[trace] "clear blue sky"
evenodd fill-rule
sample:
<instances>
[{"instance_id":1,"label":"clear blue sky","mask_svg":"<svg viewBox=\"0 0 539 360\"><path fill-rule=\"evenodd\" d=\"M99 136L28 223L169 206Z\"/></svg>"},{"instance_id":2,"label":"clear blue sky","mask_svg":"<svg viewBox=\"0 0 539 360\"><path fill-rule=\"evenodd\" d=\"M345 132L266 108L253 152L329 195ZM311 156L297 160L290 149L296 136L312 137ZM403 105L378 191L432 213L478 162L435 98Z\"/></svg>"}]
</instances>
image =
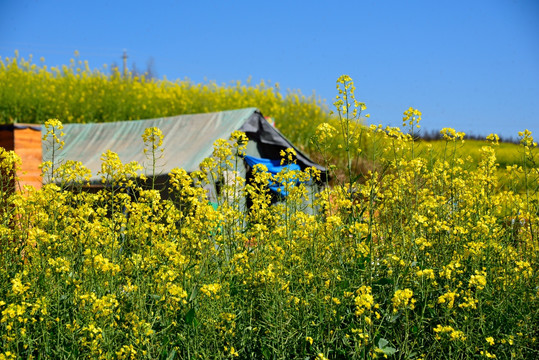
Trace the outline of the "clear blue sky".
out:
<instances>
[{"instance_id":1,"label":"clear blue sky","mask_svg":"<svg viewBox=\"0 0 539 360\"><path fill-rule=\"evenodd\" d=\"M16 48L24 58L32 53L36 63L43 56L47 65L68 64L75 51L95 69L114 62L121 64L122 50L127 49L129 68L135 62L138 68L145 68L148 59L153 58L158 75L169 79L188 78L195 82L213 80L220 84L251 78L253 82L264 80L280 84L281 90L298 89L307 96L314 92L330 105L336 93L335 82L340 74L349 74L357 85L356 97L367 104L372 123L401 126L402 111L412 106L423 111L423 126L427 129L453 127L460 131L484 135L495 132L501 135L517 137L517 132L529 128L539 139L539 0L462 0L444 1L364 0L332 2L326 1L194 1L162 0L152 1L0 0L0 56L12 57Z\"/></svg>"}]
</instances>

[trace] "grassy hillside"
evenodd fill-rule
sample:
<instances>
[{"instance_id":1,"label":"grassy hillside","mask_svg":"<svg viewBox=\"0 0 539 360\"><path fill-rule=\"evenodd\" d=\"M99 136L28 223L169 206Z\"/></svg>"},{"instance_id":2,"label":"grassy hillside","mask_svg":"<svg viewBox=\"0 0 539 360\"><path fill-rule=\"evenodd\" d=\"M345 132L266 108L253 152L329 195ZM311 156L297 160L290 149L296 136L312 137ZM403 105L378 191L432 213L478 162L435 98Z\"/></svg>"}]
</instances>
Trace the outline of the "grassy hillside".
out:
<instances>
[{"instance_id":1,"label":"grassy hillside","mask_svg":"<svg viewBox=\"0 0 539 360\"><path fill-rule=\"evenodd\" d=\"M420 149L425 152L427 152L429 147L430 146L434 152L440 156L452 154L454 149L456 152L456 156L464 158L469 156L474 162L478 162L480 159L480 149L488 144L488 140L466 140L453 145L448 146L445 140L436 140L434 141L419 141ZM521 164L523 160L523 155L521 147L517 144L511 143L499 143L495 148L496 150L497 162L501 168L516 164Z\"/></svg>"},{"instance_id":2,"label":"grassy hillside","mask_svg":"<svg viewBox=\"0 0 539 360\"><path fill-rule=\"evenodd\" d=\"M16 57L0 60L0 123L42 123L51 118L58 118L64 123L107 122L111 121L154 118L185 114L228 110L249 107L258 107L265 116L269 116L277 120L277 127L294 142L305 148L309 146L309 139L317 125L330 119L329 113L318 98L304 96L298 90L282 95L277 84L271 85L262 82L258 84L244 84L240 82L224 85L214 83L196 84L188 80L147 80L143 77L123 76L116 71L109 75L106 70L91 70L86 61L72 60L69 66L54 68L36 64L31 61Z\"/></svg>"}]
</instances>

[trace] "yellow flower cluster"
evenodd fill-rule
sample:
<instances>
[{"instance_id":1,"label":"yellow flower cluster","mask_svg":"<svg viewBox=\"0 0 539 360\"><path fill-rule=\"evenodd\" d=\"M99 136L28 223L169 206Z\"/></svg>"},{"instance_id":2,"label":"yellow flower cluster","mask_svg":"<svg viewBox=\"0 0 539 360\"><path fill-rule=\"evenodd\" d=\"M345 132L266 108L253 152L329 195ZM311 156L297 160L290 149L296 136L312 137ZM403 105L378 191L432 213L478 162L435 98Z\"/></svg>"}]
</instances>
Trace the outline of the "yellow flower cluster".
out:
<instances>
[{"instance_id":1,"label":"yellow flower cluster","mask_svg":"<svg viewBox=\"0 0 539 360\"><path fill-rule=\"evenodd\" d=\"M401 309L409 309L413 310L415 307L414 305L416 301L413 297L413 291L409 289L405 289L403 290L399 290L395 291L392 299L393 309L394 312L398 312Z\"/></svg>"},{"instance_id":2,"label":"yellow flower cluster","mask_svg":"<svg viewBox=\"0 0 539 360\"><path fill-rule=\"evenodd\" d=\"M455 299L460 296L458 293L450 291L438 297L438 301L436 301L440 304L446 304L446 305L448 309L452 309L454 305Z\"/></svg>"},{"instance_id":3,"label":"yellow flower cluster","mask_svg":"<svg viewBox=\"0 0 539 360\"><path fill-rule=\"evenodd\" d=\"M458 341L456 340L465 341L466 337L462 331L456 330L451 326L443 326L439 324L432 330L437 334L435 339L439 340L441 339L441 335L439 334L448 334L451 341Z\"/></svg>"},{"instance_id":4,"label":"yellow flower cluster","mask_svg":"<svg viewBox=\"0 0 539 360\"><path fill-rule=\"evenodd\" d=\"M455 129L451 128L443 128L440 132L444 139L448 141L456 141L460 139L463 143L465 134L464 132L457 132ZM486 139L494 139L494 136L490 136Z\"/></svg>"},{"instance_id":5,"label":"yellow flower cluster","mask_svg":"<svg viewBox=\"0 0 539 360\"><path fill-rule=\"evenodd\" d=\"M411 128L415 127L418 128L420 127L419 123L421 120L422 113L418 110L411 107L403 113L403 127L409 126Z\"/></svg>"}]
</instances>

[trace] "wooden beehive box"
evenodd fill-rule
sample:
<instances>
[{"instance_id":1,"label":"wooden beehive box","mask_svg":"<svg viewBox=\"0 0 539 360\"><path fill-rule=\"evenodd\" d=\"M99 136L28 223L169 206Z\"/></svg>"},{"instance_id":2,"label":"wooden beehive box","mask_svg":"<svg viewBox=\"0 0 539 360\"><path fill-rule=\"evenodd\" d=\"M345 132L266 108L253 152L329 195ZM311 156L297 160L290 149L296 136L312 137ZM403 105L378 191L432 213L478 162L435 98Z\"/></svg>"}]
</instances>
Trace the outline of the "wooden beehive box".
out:
<instances>
[{"instance_id":1,"label":"wooden beehive box","mask_svg":"<svg viewBox=\"0 0 539 360\"><path fill-rule=\"evenodd\" d=\"M41 171L39 167L42 161L42 143L41 126L32 124L11 124L9 125L0 125L0 146L7 150L13 150L21 158L22 162L21 169L17 175L19 179L19 185L21 189L25 185L32 185L37 189L41 188L42 184ZM20 188L17 186L17 190Z\"/></svg>"}]
</instances>

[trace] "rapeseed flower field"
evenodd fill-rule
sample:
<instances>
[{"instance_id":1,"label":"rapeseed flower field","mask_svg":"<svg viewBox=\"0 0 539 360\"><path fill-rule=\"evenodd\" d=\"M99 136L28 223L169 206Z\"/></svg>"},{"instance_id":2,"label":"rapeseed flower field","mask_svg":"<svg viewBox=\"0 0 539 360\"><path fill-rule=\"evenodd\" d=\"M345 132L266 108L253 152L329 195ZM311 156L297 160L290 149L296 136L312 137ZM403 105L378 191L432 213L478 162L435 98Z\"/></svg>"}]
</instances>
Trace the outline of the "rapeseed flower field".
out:
<instances>
[{"instance_id":1,"label":"rapeseed flower field","mask_svg":"<svg viewBox=\"0 0 539 360\"><path fill-rule=\"evenodd\" d=\"M229 110L250 107L257 107L266 115L277 119L277 127L296 144L306 147L310 146L309 139L317 125L329 120L328 112L320 100L313 95L308 97L297 91L289 91L283 96L278 85L262 82L258 84L236 82L231 84L220 85L212 82L205 84L196 84L188 80L153 80L135 76L124 76L116 70L91 70L86 60L72 59L70 64L59 67L50 67L34 63L32 59L20 58L16 53L15 57L0 59L0 123L41 123L51 118L61 119L63 123L104 122L151 118Z\"/></svg>"},{"instance_id":2,"label":"rapeseed flower field","mask_svg":"<svg viewBox=\"0 0 539 360\"><path fill-rule=\"evenodd\" d=\"M331 165L333 143L339 143L345 155L343 175L319 193L309 193L303 184L322 175L315 170L279 173L276 180L286 185L288 196L272 206L268 186L271 175L261 166L255 166L250 183L239 177L223 187L216 210L208 202L201 184L224 177L224 172L236 171L233 155L244 151L244 135L237 132L217 143L212 157L201 163L201 170L190 174L179 168L170 173L170 188L163 194L151 179L140 179L140 164L122 162L110 151L102 155L101 176L106 187L96 192L83 191L90 172L81 164L67 160L58 166L43 164L43 177L54 180L39 190L28 187L12 192L20 160L16 153L0 149L0 359L74 358L107 359L462 359L474 358L533 359L539 357L539 283L538 278L539 222L537 146L530 132L522 131L520 148L525 159L523 165L504 169L504 177L519 176L525 178L525 191L515 191L511 184L501 183L496 156L497 140L493 134L481 148L479 161L461 157L456 149L463 135L451 129L444 129L446 150L442 157L422 150L413 138L422 116L416 108L404 111L403 129L359 126L366 105L355 100L353 80L343 75L338 81L335 119L315 126L310 146L318 150L323 161ZM151 127L139 140L144 142L151 166L159 166L162 132ZM60 120L48 120L46 140L60 155L63 145ZM370 157L375 165L358 176L353 162L359 157ZM294 162L292 149L282 152L283 162ZM246 211L241 204L247 195L253 205ZM306 205L305 198L313 199L313 205ZM301 181L292 187L291 178Z\"/></svg>"},{"instance_id":3,"label":"rapeseed flower field","mask_svg":"<svg viewBox=\"0 0 539 360\"><path fill-rule=\"evenodd\" d=\"M15 57L0 59L0 123L43 123L48 119L61 119L63 123L104 122L152 118L254 107L259 108L264 115L271 116L276 122L277 128L301 149L309 152L314 159L337 165L338 177L342 177L345 169L351 166L356 173L373 169L373 158L379 156L365 139L345 145L341 137L324 135L332 129L342 131L341 125L323 102L314 95L307 97L296 91L289 91L283 96L279 85L262 82L258 84L236 82L222 85L211 82L204 84L196 84L188 80L158 80L130 75L124 76L115 69L90 69L88 63L76 57L67 65L59 67L47 67L42 57L37 64L31 59L20 58L16 52ZM501 142L497 149L498 162L503 170L507 166L521 166L523 161L517 145ZM483 142L467 140L465 144L457 144L457 154L464 158L470 155L473 159L472 164L478 163ZM430 151L438 157L447 152L447 145L444 141L418 142L417 150L422 153ZM523 178L516 178L513 182L520 191L525 186ZM356 152L349 157L346 149L351 147L361 149L361 154ZM356 101L356 113L365 110L365 105ZM319 141L310 141L315 136L323 136ZM356 122L349 122L347 126L357 126ZM343 102L336 111L343 111ZM362 124L369 114L361 117ZM500 173L500 177L504 183L506 178ZM326 149L319 149L322 142ZM317 128L322 125L326 126L323 130Z\"/></svg>"}]
</instances>

